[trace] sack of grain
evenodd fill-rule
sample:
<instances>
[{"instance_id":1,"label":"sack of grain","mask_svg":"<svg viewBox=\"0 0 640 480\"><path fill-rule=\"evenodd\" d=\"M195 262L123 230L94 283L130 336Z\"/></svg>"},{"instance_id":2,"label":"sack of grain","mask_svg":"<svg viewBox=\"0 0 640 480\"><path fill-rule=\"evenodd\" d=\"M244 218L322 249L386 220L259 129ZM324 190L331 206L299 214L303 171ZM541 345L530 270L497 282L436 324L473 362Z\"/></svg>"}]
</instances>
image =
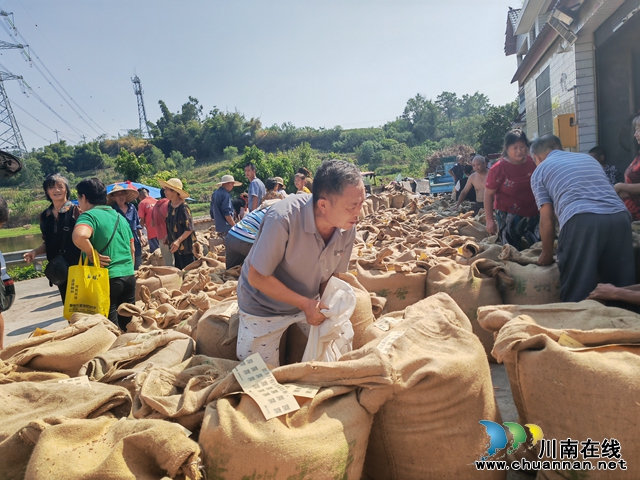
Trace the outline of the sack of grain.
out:
<instances>
[{"instance_id":1,"label":"sack of grain","mask_svg":"<svg viewBox=\"0 0 640 480\"><path fill-rule=\"evenodd\" d=\"M392 388L392 374L388 361L375 351L353 361L299 363L273 369L274 378L281 384L302 384L322 387L313 399L296 397L301 409L266 421L257 403L249 395L237 392L241 389L232 375L222 382L216 392L217 400L207 406L199 440L205 455L205 466L209 478L227 479L252 478L292 478L303 476L310 478L361 478L362 471L373 413L378 409ZM364 387L381 392L365 406L359 401L357 388Z\"/></svg>"},{"instance_id":2,"label":"sack of grain","mask_svg":"<svg viewBox=\"0 0 640 480\"><path fill-rule=\"evenodd\" d=\"M67 375L59 372L39 371L27 368L14 364L0 360L0 385L17 382L40 382L50 380L57 380L71 378Z\"/></svg>"},{"instance_id":3,"label":"sack of grain","mask_svg":"<svg viewBox=\"0 0 640 480\"><path fill-rule=\"evenodd\" d=\"M171 330L158 330L147 333L141 334L123 334L108 351L97 356L82 367L79 375L87 375L90 380L105 383L116 383L133 391L135 386L134 377L139 373L150 367L171 367L179 364L192 356L195 348L195 342L187 335Z\"/></svg>"},{"instance_id":4,"label":"sack of grain","mask_svg":"<svg viewBox=\"0 0 640 480\"><path fill-rule=\"evenodd\" d=\"M350 319L354 332L353 345L353 349L357 349L364 345L364 333L368 326L374 322L374 318L372 310L371 297L365 288L360 284L355 276L349 273L338 274L338 278L348 283L352 288L356 296L356 306L353 314Z\"/></svg>"},{"instance_id":5,"label":"sack of grain","mask_svg":"<svg viewBox=\"0 0 640 480\"><path fill-rule=\"evenodd\" d=\"M537 325L531 317L523 315L508 322L499 332L493 354L506 366L521 424L530 423L537 425L543 430L545 439L572 439L580 441L591 439L596 442L615 438L621 446L621 457L626 460L640 458L640 445L637 441L637 429L640 407L637 400L640 395L640 381L637 373L640 369L640 331L636 329L627 330L615 329L576 330L547 328ZM589 478L638 478L640 474L640 463L628 461L624 474L609 471L589 472ZM538 479L560 479L566 476L550 470L538 472ZM594 463L599 460L617 460L602 458L590 460ZM581 454L577 460L584 460ZM587 347L576 348L580 344Z\"/></svg>"},{"instance_id":6,"label":"sack of grain","mask_svg":"<svg viewBox=\"0 0 640 480\"><path fill-rule=\"evenodd\" d=\"M89 420L67 419L51 422L39 435L24 477L30 480L46 480L58 478L110 478L117 479L166 478L184 478L194 480L200 479L200 449L197 443L189 439L183 428L169 422L158 420L131 420L121 421L111 418L100 418Z\"/></svg>"},{"instance_id":7,"label":"sack of grain","mask_svg":"<svg viewBox=\"0 0 640 480\"><path fill-rule=\"evenodd\" d=\"M0 360L35 370L58 372L71 376L77 376L83 364L99 354L107 351L115 341L120 332L114 324L101 315L84 316L72 318L75 323L58 331L35 337L28 338L10 345L0 351Z\"/></svg>"},{"instance_id":8,"label":"sack of grain","mask_svg":"<svg viewBox=\"0 0 640 480\"><path fill-rule=\"evenodd\" d=\"M140 287L143 285L147 287L151 293L161 288L166 288L169 290L180 289L182 282L182 271L174 267L164 266L141 266L136 273L136 300L140 300Z\"/></svg>"},{"instance_id":9,"label":"sack of grain","mask_svg":"<svg viewBox=\"0 0 640 480\"><path fill-rule=\"evenodd\" d=\"M139 374L136 378L137 387L133 403L132 415L136 418L172 419L190 430L196 430L200 428L208 398L219 382L227 376L239 362L196 355L180 364L171 368L154 367Z\"/></svg>"},{"instance_id":10,"label":"sack of grain","mask_svg":"<svg viewBox=\"0 0 640 480\"><path fill-rule=\"evenodd\" d=\"M465 244L462 248L462 256L465 258L458 259L458 263L466 265L470 265L475 261L484 258L495 261L500 261L499 256L502 252L502 248L500 245L494 244L477 243L478 249L477 253L474 253L473 248L464 248L469 244Z\"/></svg>"},{"instance_id":11,"label":"sack of grain","mask_svg":"<svg viewBox=\"0 0 640 480\"><path fill-rule=\"evenodd\" d=\"M461 265L453 261L443 259L440 263L429 269L427 277L427 295L431 296L439 292L447 293L459 306L471 322L473 330L480 340L490 361L495 361L491 355L494 341L493 334L482 328L477 321L477 308L486 305L501 305L502 301L497 284L497 277L502 276L507 282L503 265L484 259L477 260L470 266Z\"/></svg>"},{"instance_id":12,"label":"sack of grain","mask_svg":"<svg viewBox=\"0 0 640 480\"><path fill-rule=\"evenodd\" d=\"M198 324L196 340L196 353L199 355L205 355L210 357L237 360L236 350L237 336L239 321L239 313L237 299L229 299L214 305L202 315Z\"/></svg>"},{"instance_id":13,"label":"sack of grain","mask_svg":"<svg viewBox=\"0 0 640 480\"><path fill-rule=\"evenodd\" d=\"M426 270L415 273L404 271L400 268L391 270L372 268L361 260L356 263L357 280L367 291L372 292L379 296L388 299L384 311L389 312L401 310L414 303L426 297Z\"/></svg>"},{"instance_id":14,"label":"sack of grain","mask_svg":"<svg viewBox=\"0 0 640 480\"><path fill-rule=\"evenodd\" d=\"M131 409L131 398L126 389L120 387L93 383L89 387L85 385L51 382L23 382L0 385L0 459L0 478L7 479L24 478L24 472L38 435L44 426L37 425L42 420L52 418L75 418L82 419L106 416L119 418L128 416Z\"/></svg>"},{"instance_id":15,"label":"sack of grain","mask_svg":"<svg viewBox=\"0 0 640 480\"><path fill-rule=\"evenodd\" d=\"M582 330L605 329L631 329L640 328L640 315L625 309L605 306L599 302L592 300L585 300L580 302L571 302L536 305L507 305L483 306L478 309L478 321L483 329L492 332L497 332L509 321L521 315L526 315L534 319L537 324L544 327L556 329L571 329Z\"/></svg>"},{"instance_id":16,"label":"sack of grain","mask_svg":"<svg viewBox=\"0 0 640 480\"><path fill-rule=\"evenodd\" d=\"M489 235L484 224L483 224L470 219L458 222L458 234L462 236L467 236L475 238L478 241L482 240L488 237Z\"/></svg>"},{"instance_id":17,"label":"sack of grain","mask_svg":"<svg viewBox=\"0 0 640 480\"><path fill-rule=\"evenodd\" d=\"M392 328L384 335L343 357L345 362L377 351L391 362L394 384L388 399L375 415L365 463L365 472L372 479L485 478L504 478L504 472L477 472L473 463L487 450L487 438L485 430L478 422L482 420L502 421L495 401L489 366L482 344L472 332L470 322L452 298L443 293L438 293L406 308L402 322ZM363 389L360 395L360 403L366 403L370 396L379 396L379 389Z\"/></svg>"},{"instance_id":18,"label":"sack of grain","mask_svg":"<svg viewBox=\"0 0 640 480\"><path fill-rule=\"evenodd\" d=\"M390 198L390 208L394 208L398 209L403 208L405 201L405 197L404 193L399 193L392 195Z\"/></svg>"},{"instance_id":19,"label":"sack of grain","mask_svg":"<svg viewBox=\"0 0 640 480\"><path fill-rule=\"evenodd\" d=\"M528 305L534 305L560 302L560 276L557 264L553 264L548 266L539 266L535 264L523 265L514 262L506 261L505 264L507 276L513 280L513 284L509 285L500 281L500 288L503 304Z\"/></svg>"},{"instance_id":20,"label":"sack of grain","mask_svg":"<svg viewBox=\"0 0 640 480\"><path fill-rule=\"evenodd\" d=\"M375 292L369 292L372 309L372 312L375 318L378 318L382 313L385 308L387 301L385 297L378 296Z\"/></svg>"}]
</instances>

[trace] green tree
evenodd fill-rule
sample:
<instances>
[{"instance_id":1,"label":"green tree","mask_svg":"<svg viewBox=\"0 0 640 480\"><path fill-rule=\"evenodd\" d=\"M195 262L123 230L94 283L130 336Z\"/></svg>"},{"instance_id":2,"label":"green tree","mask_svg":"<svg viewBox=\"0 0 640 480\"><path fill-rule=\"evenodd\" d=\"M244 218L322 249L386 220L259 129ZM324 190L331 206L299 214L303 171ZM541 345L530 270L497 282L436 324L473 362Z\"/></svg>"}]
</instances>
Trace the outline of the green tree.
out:
<instances>
[{"instance_id":1,"label":"green tree","mask_svg":"<svg viewBox=\"0 0 640 480\"><path fill-rule=\"evenodd\" d=\"M445 91L436 97L435 105L436 104L448 120L450 129L452 126L452 120L457 117L460 109L460 99L458 98L456 93L450 92Z\"/></svg>"},{"instance_id":2,"label":"green tree","mask_svg":"<svg viewBox=\"0 0 640 480\"><path fill-rule=\"evenodd\" d=\"M150 172L150 167L144 155L136 156L136 155L125 150L121 150L115 161L116 164L115 171L123 175L124 180L128 180L138 182L142 176Z\"/></svg>"},{"instance_id":3,"label":"green tree","mask_svg":"<svg viewBox=\"0 0 640 480\"><path fill-rule=\"evenodd\" d=\"M409 122L410 128L416 143L420 144L427 140L437 140L436 136L438 128L441 122L439 108L435 103L418 94L416 96L408 100L401 118Z\"/></svg>"},{"instance_id":4,"label":"green tree","mask_svg":"<svg viewBox=\"0 0 640 480\"><path fill-rule=\"evenodd\" d=\"M484 120L480 126L480 131L478 136L479 150L481 154L485 155L502 151L505 134L510 130L513 122L518 114L518 102L515 101L503 106L495 107L490 108Z\"/></svg>"},{"instance_id":5,"label":"green tree","mask_svg":"<svg viewBox=\"0 0 640 480\"><path fill-rule=\"evenodd\" d=\"M238 148L234 146L227 146L223 151L223 158L228 161L233 160L238 154Z\"/></svg>"},{"instance_id":6,"label":"green tree","mask_svg":"<svg viewBox=\"0 0 640 480\"><path fill-rule=\"evenodd\" d=\"M480 92L477 92L472 95L465 94L461 96L460 105L460 118L479 115L485 115L491 106L488 97Z\"/></svg>"}]
</instances>

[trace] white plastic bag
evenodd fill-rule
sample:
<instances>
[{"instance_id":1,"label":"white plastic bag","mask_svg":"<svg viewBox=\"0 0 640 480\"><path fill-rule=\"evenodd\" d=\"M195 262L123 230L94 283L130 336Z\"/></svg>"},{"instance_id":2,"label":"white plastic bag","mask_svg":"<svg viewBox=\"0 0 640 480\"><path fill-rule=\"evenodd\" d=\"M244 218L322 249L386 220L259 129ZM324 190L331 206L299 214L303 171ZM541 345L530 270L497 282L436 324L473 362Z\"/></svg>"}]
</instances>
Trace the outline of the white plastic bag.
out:
<instances>
[{"instance_id":1,"label":"white plastic bag","mask_svg":"<svg viewBox=\"0 0 640 480\"><path fill-rule=\"evenodd\" d=\"M321 302L329 307L320 311L328 318L320 326L311 326L307 344L302 361L318 361L329 362L336 361L344 354L352 350L352 345L354 334L350 319L355 309L356 303L356 296L350 285L335 277L331 277L321 298Z\"/></svg>"}]
</instances>

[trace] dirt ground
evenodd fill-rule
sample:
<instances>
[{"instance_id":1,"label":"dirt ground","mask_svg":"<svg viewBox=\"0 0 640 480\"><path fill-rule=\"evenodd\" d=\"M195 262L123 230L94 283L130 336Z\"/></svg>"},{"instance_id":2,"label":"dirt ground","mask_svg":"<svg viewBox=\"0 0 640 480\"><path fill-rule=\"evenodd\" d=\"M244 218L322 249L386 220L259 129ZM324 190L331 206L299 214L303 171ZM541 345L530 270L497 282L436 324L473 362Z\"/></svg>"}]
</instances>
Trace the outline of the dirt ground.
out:
<instances>
[{"instance_id":1,"label":"dirt ground","mask_svg":"<svg viewBox=\"0 0 640 480\"><path fill-rule=\"evenodd\" d=\"M11 344L28 337L37 327L48 330L57 330L65 327L68 323L63 317L63 307L57 287L50 287L47 278L39 278L16 283L16 301L10 310L3 315L5 319L5 345ZM507 374L504 366L500 364L491 364L491 371L495 394L501 413L503 421L517 422L517 412L512 396ZM507 480L530 480L535 477L523 473L509 472Z\"/></svg>"}]
</instances>

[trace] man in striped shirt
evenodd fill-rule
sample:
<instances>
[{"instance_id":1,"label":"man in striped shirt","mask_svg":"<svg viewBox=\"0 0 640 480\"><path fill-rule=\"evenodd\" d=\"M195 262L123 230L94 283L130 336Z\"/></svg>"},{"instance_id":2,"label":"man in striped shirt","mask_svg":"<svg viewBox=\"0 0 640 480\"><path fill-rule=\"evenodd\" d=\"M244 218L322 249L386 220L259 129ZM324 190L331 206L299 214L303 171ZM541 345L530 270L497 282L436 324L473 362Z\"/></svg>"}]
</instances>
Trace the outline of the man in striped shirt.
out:
<instances>
[{"instance_id":1,"label":"man in striped shirt","mask_svg":"<svg viewBox=\"0 0 640 480\"><path fill-rule=\"evenodd\" d=\"M226 258L225 256L226 268L229 269L242 264L254 243L261 224L270 206L254 210L246 215L230 229L224 240Z\"/></svg>"},{"instance_id":2,"label":"man in striped shirt","mask_svg":"<svg viewBox=\"0 0 640 480\"><path fill-rule=\"evenodd\" d=\"M561 282L560 296L563 301L570 302L585 300L600 281L622 287L635 284L635 272L631 230L631 218L624 204L617 195L600 164L588 154L564 152L559 139L553 135L545 135L532 142L531 151L538 165L531 178L531 185L540 213L540 232L542 240L542 252L538 261L539 266L553 263L553 250L555 235L555 220L557 215L560 227L557 249L557 259Z\"/></svg>"}]
</instances>

